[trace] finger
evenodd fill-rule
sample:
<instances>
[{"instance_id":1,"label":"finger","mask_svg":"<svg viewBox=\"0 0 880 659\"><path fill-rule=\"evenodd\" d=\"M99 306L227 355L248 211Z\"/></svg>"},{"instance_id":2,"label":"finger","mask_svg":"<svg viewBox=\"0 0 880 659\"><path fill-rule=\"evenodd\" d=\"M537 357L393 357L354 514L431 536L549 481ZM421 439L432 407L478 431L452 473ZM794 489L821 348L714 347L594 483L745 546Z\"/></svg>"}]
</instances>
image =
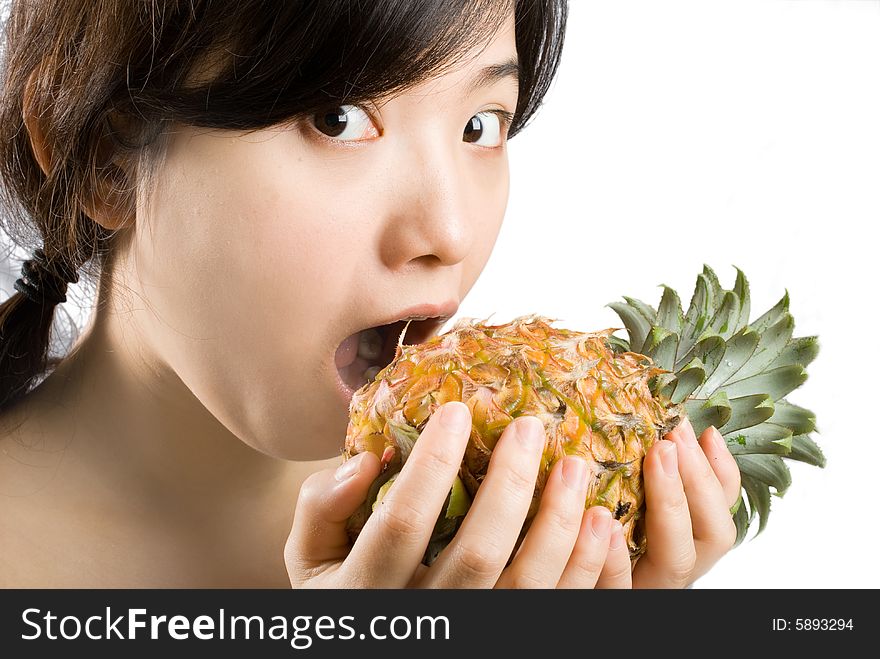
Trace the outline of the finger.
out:
<instances>
[{"instance_id":1,"label":"finger","mask_svg":"<svg viewBox=\"0 0 880 659\"><path fill-rule=\"evenodd\" d=\"M534 417L519 417L507 426L492 453L487 473L459 530L451 542L440 554L428 574L427 583L432 587L450 588L459 587L486 588L495 585L510 556L521 531L533 497L538 468L546 439L542 423Z\"/></svg>"},{"instance_id":2,"label":"finger","mask_svg":"<svg viewBox=\"0 0 880 659\"><path fill-rule=\"evenodd\" d=\"M739 499L741 488L740 470L721 433L711 425L710 428L703 432L699 442L708 461L722 487L728 509L732 508Z\"/></svg>"},{"instance_id":3,"label":"finger","mask_svg":"<svg viewBox=\"0 0 880 659\"><path fill-rule=\"evenodd\" d=\"M606 560L596 584L596 588L607 589L632 589L632 563L630 558L629 549L626 543L621 523L617 520L612 520L611 524L609 548Z\"/></svg>"},{"instance_id":4,"label":"finger","mask_svg":"<svg viewBox=\"0 0 880 659\"><path fill-rule=\"evenodd\" d=\"M599 579L608 556L612 518L610 511L602 506L594 506L583 514L576 543L557 585L558 588L594 588Z\"/></svg>"},{"instance_id":5,"label":"finger","mask_svg":"<svg viewBox=\"0 0 880 659\"><path fill-rule=\"evenodd\" d=\"M373 514L369 517L342 568L353 581L367 587L402 587L409 583L416 568L420 564L434 527L460 466L470 433L471 417L467 406L457 400L445 404L429 420L395 481ZM381 565L381 571L367 567Z\"/></svg>"},{"instance_id":6,"label":"finger","mask_svg":"<svg viewBox=\"0 0 880 659\"><path fill-rule=\"evenodd\" d=\"M637 588L681 588L690 582L696 558L690 514L682 482L678 470L677 448L675 444L663 439L650 448L645 458L643 467L646 505L645 530L647 537L647 549L636 565L633 577L633 585Z\"/></svg>"},{"instance_id":7,"label":"finger","mask_svg":"<svg viewBox=\"0 0 880 659\"><path fill-rule=\"evenodd\" d=\"M585 517L584 504L587 493L587 465L584 458L569 456L556 463L548 479L541 497L540 506L513 561L504 571L496 586L502 588L555 588L560 579L578 540L583 518ZM604 559L603 554L599 562L599 569ZM610 511L607 516L610 520Z\"/></svg>"},{"instance_id":8,"label":"finger","mask_svg":"<svg viewBox=\"0 0 880 659\"><path fill-rule=\"evenodd\" d=\"M736 528L729 510L723 489L695 435L690 421L686 418L667 437L676 444L679 461L679 472L683 483L691 518L696 554L696 561L694 578L701 575L733 546L736 538Z\"/></svg>"},{"instance_id":9,"label":"finger","mask_svg":"<svg viewBox=\"0 0 880 659\"><path fill-rule=\"evenodd\" d=\"M284 556L292 586L298 587L334 561L342 560L350 551L350 543L346 530L346 521L365 500L372 481L378 476L381 467L379 459L373 453L365 452L351 458L335 470L329 469L314 473L303 483L297 500L292 527L285 545Z\"/></svg>"}]
</instances>

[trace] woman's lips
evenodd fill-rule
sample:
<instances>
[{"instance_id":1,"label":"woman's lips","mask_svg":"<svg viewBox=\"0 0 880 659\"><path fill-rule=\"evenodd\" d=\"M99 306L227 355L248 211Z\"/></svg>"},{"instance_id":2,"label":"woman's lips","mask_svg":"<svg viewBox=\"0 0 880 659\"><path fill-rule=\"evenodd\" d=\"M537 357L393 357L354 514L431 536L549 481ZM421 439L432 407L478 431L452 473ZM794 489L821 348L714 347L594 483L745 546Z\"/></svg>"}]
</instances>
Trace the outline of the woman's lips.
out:
<instances>
[{"instance_id":1,"label":"woman's lips","mask_svg":"<svg viewBox=\"0 0 880 659\"><path fill-rule=\"evenodd\" d=\"M335 381L337 390L342 400L346 406L350 406L352 398L356 389L352 388L344 379L343 372L337 369Z\"/></svg>"}]
</instances>

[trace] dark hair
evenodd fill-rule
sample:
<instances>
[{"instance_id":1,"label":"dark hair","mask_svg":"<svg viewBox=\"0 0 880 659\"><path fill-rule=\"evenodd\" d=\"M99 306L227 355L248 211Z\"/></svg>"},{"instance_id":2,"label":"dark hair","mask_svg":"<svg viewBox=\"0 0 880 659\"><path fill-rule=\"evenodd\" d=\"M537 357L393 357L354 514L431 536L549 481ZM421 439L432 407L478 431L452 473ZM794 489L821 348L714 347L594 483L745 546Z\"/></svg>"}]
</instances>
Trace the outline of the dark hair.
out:
<instances>
[{"instance_id":1,"label":"dark hair","mask_svg":"<svg viewBox=\"0 0 880 659\"><path fill-rule=\"evenodd\" d=\"M519 66L519 99L509 137L519 133L538 108L558 68L568 13L567 0L384 0L380 2L307 0L214 2L206 0L13 0L4 32L0 110L0 199L7 215L0 214L1 227L22 249L42 246L50 262L98 280L111 266L114 237L132 216L138 183L152 186L174 122L199 127L239 130L256 130L297 120L334 104L357 104L395 95L454 66L466 52L495 34L514 9ZM0 305L0 411L24 396L59 359L48 359L55 305L35 303L17 292ZM101 184L117 189L113 209L126 219L112 231L92 219L85 210ZM45 145L44 172L33 150L24 117L28 108L36 117Z\"/></svg>"}]
</instances>

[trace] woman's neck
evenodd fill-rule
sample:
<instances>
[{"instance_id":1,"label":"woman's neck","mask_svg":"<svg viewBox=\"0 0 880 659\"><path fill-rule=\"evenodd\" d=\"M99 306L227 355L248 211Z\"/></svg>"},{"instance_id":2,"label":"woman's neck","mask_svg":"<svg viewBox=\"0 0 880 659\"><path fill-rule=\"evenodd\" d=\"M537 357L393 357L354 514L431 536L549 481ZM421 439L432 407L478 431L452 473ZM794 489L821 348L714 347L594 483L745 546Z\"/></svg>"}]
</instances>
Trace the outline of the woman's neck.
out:
<instances>
[{"instance_id":1,"label":"woman's neck","mask_svg":"<svg viewBox=\"0 0 880 659\"><path fill-rule=\"evenodd\" d=\"M99 315L68 356L6 420L22 424L18 434L28 440L11 444L0 459L7 464L0 473L14 468L17 476L3 486L4 493L19 497L33 491L56 513L88 521L100 510L101 532L95 538L96 560L119 565L141 561L143 569L126 572L130 575L141 574L161 586L285 586L286 576L282 554L300 484L308 474L339 461L296 463L268 457L239 440L211 415L173 371L144 355L141 344ZM78 545L88 546L89 528L85 524ZM23 490L9 492L16 480ZM119 574L120 585L127 585L125 574ZM44 542L64 542L50 535ZM155 556L167 557L158 566ZM34 450L41 456L34 464ZM46 470L52 459L57 466Z\"/></svg>"}]
</instances>

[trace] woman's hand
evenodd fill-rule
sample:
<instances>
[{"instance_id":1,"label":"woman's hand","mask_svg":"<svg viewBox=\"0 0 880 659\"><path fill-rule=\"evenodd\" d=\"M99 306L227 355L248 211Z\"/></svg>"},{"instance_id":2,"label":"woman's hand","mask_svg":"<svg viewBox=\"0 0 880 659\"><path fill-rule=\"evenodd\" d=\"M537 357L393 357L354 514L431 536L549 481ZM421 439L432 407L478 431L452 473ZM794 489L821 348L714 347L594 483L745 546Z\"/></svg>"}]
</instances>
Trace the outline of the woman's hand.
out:
<instances>
[{"instance_id":1,"label":"woman's hand","mask_svg":"<svg viewBox=\"0 0 880 659\"><path fill-rule=\"evenodd\" d=\"M713 426L703 431L698 444L691 422L686 419L647 452L643 467L645 486L647 551L637 562L633 574L633 586L637 588L680 588L688 585L705 573L735 544L736 530L730 510L740 495L740 471L720 434Z\"/></svg>"},{"instance_id":2,"label":"woman's hand","mask_svg":"<svg viewBox=\"0 0 880 659\"><path fill-rule=\"evenodd\" d=\"M292 529L285 547L285 559L292 587L431 587L450 588L473 587L631 587L631 567L620 525L603 506L585 510L587 468L581 458L569 457L553 466L537 513L512 562L506 567L530 506L546 437L539 419L520 416L506 428L492 454L489 469L458 532L430 568L420 564L434 526L461 464L471 428L470 410L460 402L447 403L431 417L394 484L365 525L352 547L345 531L347 519L366 498L370 485L380 472L380 460L368 451L354 457L335 470L320 471L307 479L300 492Z\"/></svg>"}]
</instances>

